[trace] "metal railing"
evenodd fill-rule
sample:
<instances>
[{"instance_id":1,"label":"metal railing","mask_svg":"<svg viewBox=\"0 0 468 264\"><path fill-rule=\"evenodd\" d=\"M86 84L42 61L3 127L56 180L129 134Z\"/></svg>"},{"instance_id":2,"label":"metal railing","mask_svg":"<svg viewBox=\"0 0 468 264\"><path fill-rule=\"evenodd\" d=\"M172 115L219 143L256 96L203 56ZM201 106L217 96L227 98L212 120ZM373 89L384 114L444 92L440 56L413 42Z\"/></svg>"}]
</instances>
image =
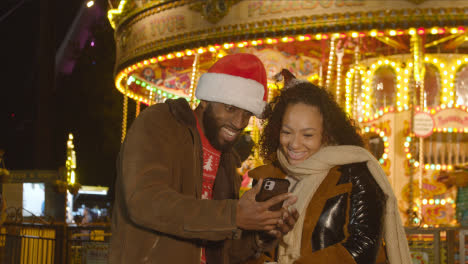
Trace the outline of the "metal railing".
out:
<instances>
[{"instance_id":1,"label":"metal railing","mask_svg":"<svg viewBox=\"0 0 468 264\"><path fill-rule=\"evenodd\" d=\"M30 223L10 223L0 226L0 263L17 264L60 264L64 263L75 264L98 263L107 263L108 248L111 235L109 224L97 224L77 226L72 226L61 223L48 224ZM468 263L459 260L466 260L465 249L465 239L468 234L468 229L447 227L445 228L406 228L407 237L411 252L415 260L422 260L417 263L452 264L463 264Z\"/></svg>"},{"instance_id":2,"label":"metal railing","mask_svg":"<svg viewBox=\"0 0 468 264\"><path fill-rule=\"evenodd\" d=\"M110 236L110 226L107 224L98 224L82 226L71 226L61 223L47 225L34 223L5 223L0 229L0 263L40 264L65 263L74 263L78 264L93 263L107 263L107 255Z\"/></svg>"}]
</instances>

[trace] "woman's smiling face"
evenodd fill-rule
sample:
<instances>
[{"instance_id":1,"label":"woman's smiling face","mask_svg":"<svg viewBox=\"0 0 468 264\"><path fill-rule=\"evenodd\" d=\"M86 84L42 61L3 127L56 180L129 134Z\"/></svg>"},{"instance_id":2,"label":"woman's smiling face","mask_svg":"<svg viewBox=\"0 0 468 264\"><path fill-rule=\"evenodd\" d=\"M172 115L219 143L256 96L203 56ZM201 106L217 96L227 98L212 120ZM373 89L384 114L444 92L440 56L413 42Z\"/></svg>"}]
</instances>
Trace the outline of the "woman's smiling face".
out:
<instances>
[{"instance_id":1,"label":"woman's smiling face","mask_svg":"<svg viewBox=\"0 0 468 264\"><path fill-rule=\"evenodd\" d=\"M318 107L301 103L287 105L283 118L280 134L280 148L283 153L291 165L296 165L307 159L318 151L322 145L323 123L323 118L318 108Z\"/></svg>"}]
</instances>

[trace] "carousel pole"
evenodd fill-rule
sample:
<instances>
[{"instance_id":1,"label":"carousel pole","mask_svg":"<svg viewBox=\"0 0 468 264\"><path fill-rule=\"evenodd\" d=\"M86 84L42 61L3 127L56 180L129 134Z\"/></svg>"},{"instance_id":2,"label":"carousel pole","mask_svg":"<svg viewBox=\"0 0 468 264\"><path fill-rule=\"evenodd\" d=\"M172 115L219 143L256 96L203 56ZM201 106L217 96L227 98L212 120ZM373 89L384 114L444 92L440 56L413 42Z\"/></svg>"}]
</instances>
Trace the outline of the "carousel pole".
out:
<instances>
[{"instance_id":1,"label":"carousel pole","mask_svg":"<svg viewBox=\"0 0 468 264\"><path fill-rule=\"evenodd\" d=\"M413 63L413 74L414 84L412 90L412 96L409 96L412 98L411 111L411 126L413 132L415 109L417 102L418 95L416 93L418 87L419 89L420 107L424 106L424 66L422 60L421 39L416 33L411 35L411 47ZM423 198L422 181L423 183L424 158L423 154L424 148L424 141L422 137L419 137L419 158L418 175L419 201L421 202ZM410 164L410 191L409 206L408 210L410 223L417 223L417 216L413 212L414 199L413 190L414 173L413 164ZM422 222L422 208L421 203L418 207L418 211L420 219ZM415 134L411 132L413 135Z\"/></svg>"},{"instance_id":2,"label":"carousel pole","mask_svg":"<svg viewBox=\"0 0 468 264\"><path fill-rule=\"evenodd\" d=\"M323 87L323 59L320 63L319 70L319 81L318 83L319 87Z\"/></svg>"},{"instance_id":3,"label":"carousel pole","mask_svg":"<svg viewBox=\"0 0 468 264\"><path fill-rule=\"evenodd\" d=\"M328 64L327 73L325 83L325 88L329 90L330 90L330 86L332 71L334 66L334 62L336 47L336 42L337 36L333 35L332 36L330 42L330 48Z\"/></svg>"},{"instance_id":4,"label":"carousel pole","mask_svg":"<svg viewBox=\"0 0 468 264\"><path fill-rule=\"evenodd\" d=\"M192 73L190 87L189 91L190 97L190 105L192 108L193 110L196 106L195 93L195 84L197 77L196 79L198 72L198 57L199 55L197 51L194 56L194 60L192 66Z\"/></svg>"},{"instance_id":5,"label":"carousel pole","mask_svg":"<svg viewBox=\"0 0 468 264\"><path fill-rule=\"evenodd\" d=\"M341 105L341 93L340 95L341 89L342 70L342 61L344 53L344 47L336 51L337 60L336 87L336 100L339 105Z\"/></svg>"},{"instance_id":6,"label":"carousel pole","mask_svg":"<svg viewBox=\"0 0 468 264\"><path fill-rule=\"evenodd\" d=\"M351 95L352 101L352 114L355 119L357 118L358 114L358 96L359 98L358 91L360 86L359 83L360 74L359 73L360 51L360 47L359 46L360 42L359 41L354 50L354 82L352 96Z\"/></svg>"},{"instance_id":7,"label":"carousel pole","mask_svg":"<svg viewBox=\"0 0 468 264\"><path fill-rule=\"evenodd\" d=\"M127 125L127 115L128 105L127 86L126 86L124 95L123 106L123 110L122 127L122 133L121 142L122 144L124 140L126 135Z\"/></svg>"},{"instance_id":8,"label":"carousel pole","mask_svg":"<svg viewBox=\"0 0 468 264\"><path fill-rule=\"evenodd\" d=\"M136 103L135 118L138 117L138 116L140 112L140 103L138 100Z\"/></svg>"}]
</instances>

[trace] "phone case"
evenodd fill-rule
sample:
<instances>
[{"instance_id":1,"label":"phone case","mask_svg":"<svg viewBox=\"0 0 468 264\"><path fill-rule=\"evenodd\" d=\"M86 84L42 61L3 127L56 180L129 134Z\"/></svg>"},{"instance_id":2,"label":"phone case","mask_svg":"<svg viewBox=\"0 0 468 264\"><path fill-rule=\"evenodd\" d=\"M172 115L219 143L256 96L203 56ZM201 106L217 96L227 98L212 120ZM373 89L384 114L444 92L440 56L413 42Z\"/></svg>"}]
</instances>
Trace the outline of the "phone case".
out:
<instances>
[{"instance_id":1,"label":"phone case","mask_svg":"<svg viewBox=\"0 0 468 264\"><path fill-rule=\"evenodd\" d=\"M281 194L288 192L288 190L290 183L289 181L285 179L273 178L267 178L263 180L263 181L260 192L256 195L256 201L262 202L268 200L273 197L278 195ZM269 210L273 211L280 210L282 206L282 202L280 202L270 207Z\"/></svg>"}]
</instances>

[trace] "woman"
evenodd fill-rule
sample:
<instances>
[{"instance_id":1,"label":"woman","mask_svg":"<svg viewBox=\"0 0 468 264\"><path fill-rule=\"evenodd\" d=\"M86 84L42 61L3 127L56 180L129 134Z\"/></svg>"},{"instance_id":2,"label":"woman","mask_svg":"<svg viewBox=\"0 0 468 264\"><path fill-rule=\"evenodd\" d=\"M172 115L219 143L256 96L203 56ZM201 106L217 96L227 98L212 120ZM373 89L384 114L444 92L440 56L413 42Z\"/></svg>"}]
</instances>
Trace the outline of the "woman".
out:
<instances>
[{"instance_id":1,"label":"woman","mask_svg":"<svg viewBox=\"0 0 468 264\"><path fill-rule=\"evenodd\" d=\"M294 79L290 73L284 70L285 87L279 96L275 98L266 112L263 131L261 138L261 154L269 163L249 172L249 176L257 180L261 178L272 177L286 178L291 182L290 191L299 197L296 206L300 216L293 230L282 239L276 253L263 256L260 261L276 261L281 264L296 263L381 263L402 264L411 263L407 241L398 211L396 200L386 176L375 158L365 149L357 128L328 92L310 83Z\"/></svg>"}]
</instances>

